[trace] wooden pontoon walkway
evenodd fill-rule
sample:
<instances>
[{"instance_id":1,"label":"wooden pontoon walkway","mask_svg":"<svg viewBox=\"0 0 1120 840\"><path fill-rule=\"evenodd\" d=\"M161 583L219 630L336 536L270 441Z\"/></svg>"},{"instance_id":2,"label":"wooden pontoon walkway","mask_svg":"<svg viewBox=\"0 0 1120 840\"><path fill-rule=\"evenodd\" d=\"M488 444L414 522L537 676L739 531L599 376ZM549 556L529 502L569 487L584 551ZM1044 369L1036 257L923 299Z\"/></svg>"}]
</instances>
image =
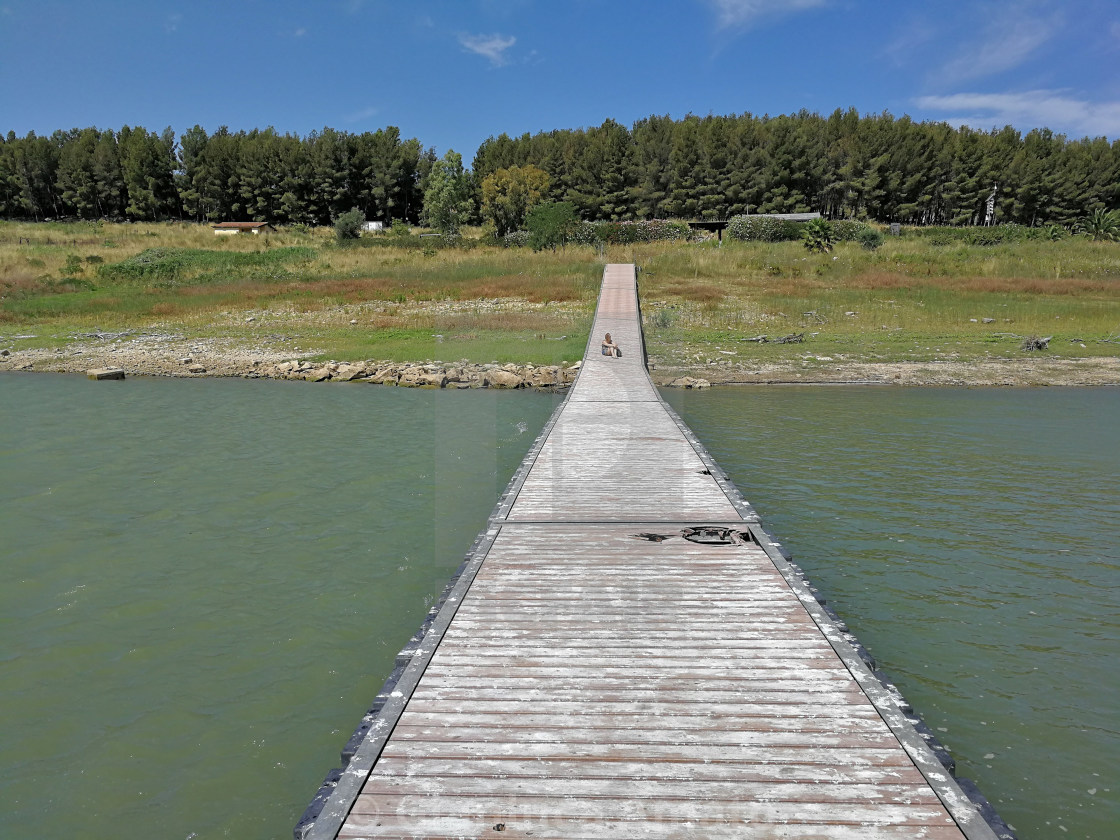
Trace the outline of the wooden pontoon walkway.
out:
<instances>
[{"instance_id":1,"label":"wooden pontoon walkway","mask_svg":"<svg viewBox=\"0 0 1120 840\"><path fill-rule=\"evenodd\" d=\"M996 837L789 566L746 504L679 420L663 404L645 371L634 266L607 266L592 336L578 380L496 512L477 550L477 562L452 593L390 701L349 766L309 836L349 838L766 838L939 839ZM717 544L686 541L680 531L699 525L727 527L750 541ZM625 353L621 359L601 356L598 342L609 331Z\"/></svg>"}]
</instances>

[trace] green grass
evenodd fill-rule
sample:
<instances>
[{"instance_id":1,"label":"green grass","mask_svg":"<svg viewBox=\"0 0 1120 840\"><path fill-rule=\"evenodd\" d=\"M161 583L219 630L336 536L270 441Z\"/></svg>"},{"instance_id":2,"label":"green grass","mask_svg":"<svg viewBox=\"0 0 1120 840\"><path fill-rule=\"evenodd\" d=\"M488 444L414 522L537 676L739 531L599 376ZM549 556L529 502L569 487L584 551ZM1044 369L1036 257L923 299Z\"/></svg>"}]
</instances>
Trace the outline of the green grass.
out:
<instances>
[{"instance_id":1,"label":"green grass","mask_svg":"<svg viewBox=\"0 0 1120 840\"><path fill-rule=\"evenodd\" d=\"M578 335L550 335L543 333L490 330L459 334L433 333L429 330L403 329L356 331L325 330L314 336L314 344L330 347L330 351L317 355L321 359L370 359L400 361L434 361L452 362L466 359L473 362L526 363L538 365L551 365L574 362L582 357L590 324L586 323Z\"/></svg>"},{"instance_id":2,"label":"green grass","mask_svg":"<svg viewBox=\"0 0 1120 840\"><path fill-rule=\"evenodd\" d=\"M637 262L650 354L665 364L688 364L709 353L732 361L798 359L819 355L871 361L1016 356L1023 336L1052 336L1050 356L1117 355L1118 344L1105 340L1120 335L1120 244L1073 238L985 246L891 237L875 252L842 242L831 254L811 255L798 243L653 243L541 252L474 245L468 248L395 247L388 236L375 247L340 247L329 230L284 231L268 236L215 237L207 226L187 224L0 223L0 332L6 347L57 346L86 331L158 330L189 335L213 335L313 348L328 358L426 359L550 363L582 356L604 262ZM804 344L754 344L741 339L764 334L772 339L805 332Z\"/></svg>"},{"instance_id":3,"label":"green grass","mask_svg":"<svg viewBox=\"0 0 1120 840\"><path fill-rule=\"evenodd\" d=\"M641 279L648 338L657 356L669 364L685 364L711 347L736 352L736 358L766 361L813 353L870 361L889 361L1019 355L1018 346L1026 335L1054 336L1049 353L1070 357L1117 354L1117 344L1103 340L1120 334L1120 247L1080 239L995 246L936 246L920 240L889 240L877 253L849 244L841 244L832 254L809 255L796 242L684 249L650 248L645 254ZM770 339L805 332L805 344L782 345L745 343L739 339L766 334Z\"/></svg>"},{"instance_id":4,"label":"green grass","mask_svg":"<svg viewBox=\"0 0 1120 840\"><path fill-rule=\"evenodd\" d=\"M318 255L315 249L307 246L296 246L253 252L238 252L181 248L150 248L118 262L99 265L97 272L98 278L109 282L138 284L163 287L212 284L218 282L269 280L276 281L291 280L297 276L289 268L305 265L316 259Z\"/></svg>"}]
</instances>

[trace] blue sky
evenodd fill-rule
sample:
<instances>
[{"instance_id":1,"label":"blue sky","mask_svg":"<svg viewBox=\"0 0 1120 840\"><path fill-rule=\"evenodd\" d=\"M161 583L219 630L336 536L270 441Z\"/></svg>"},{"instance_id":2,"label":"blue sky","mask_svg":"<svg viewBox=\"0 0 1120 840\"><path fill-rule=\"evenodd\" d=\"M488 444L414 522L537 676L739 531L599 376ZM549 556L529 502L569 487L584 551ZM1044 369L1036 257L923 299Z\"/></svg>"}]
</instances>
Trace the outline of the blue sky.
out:
<instances>
[{"instance_id":1,"label":"blue sky","mask_svg":"<svg viewBox=\"0 0 1120 840\"><path fill-rule=\"evenodd\" d=\"M453 147L468 163L487 136L596 125L611 117L625 125L651 114L790 113L803 108L827 114L839 107L991 128L1009 123L1023 131L1043 125L1070 136L1120 136L1120 2L1105 0L872 2L868 0L379 0L266 0L105 2L96 0L0 0L0 131L45 133L75 127L118 128L125 124L182 132L197 123L210 131L227 124L232 130L268 127L302 135L325 126L358 133L392 124L441 153Z\"/></svg>"}]
</instances>

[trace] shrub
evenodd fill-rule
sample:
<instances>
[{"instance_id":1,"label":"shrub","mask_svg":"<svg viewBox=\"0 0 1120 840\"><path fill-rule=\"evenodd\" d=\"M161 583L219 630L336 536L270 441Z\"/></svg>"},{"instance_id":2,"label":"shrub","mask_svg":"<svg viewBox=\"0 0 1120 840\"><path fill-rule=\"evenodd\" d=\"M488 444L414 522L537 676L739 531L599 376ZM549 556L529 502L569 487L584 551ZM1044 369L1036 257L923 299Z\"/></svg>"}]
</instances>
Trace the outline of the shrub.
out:
<instances>
[{"instance_id":1,"label":"shrub","mask_svg":"<svg viewBox=\"0 0 1120 840\"><path fill-rule=\"evenodd\" d=\"M1076 228L1077 232L1082 234L1094 241L1117 241L1120 237L1120 214L1116 211L1106 211L1102 209L1098 209L1078 222Z\"/></svg>"},{"instance_id":2,"label":"shrub","mask_svg":"<svg viewBox=\"0 0 1120 840\"><path fill-rule=\"evenodd\" d=\"M598 227L595 223L584 221L578 221L570 233L569 242L573 244L598 246L601 241L599 238Z\"/></svg>"},{"instance_id":3,"label":"shrub","mask_svg":"<svg viewBox=\"0 0 1120 840\"><path fill-rule=\"evenodd\" d=\"M801 232L800 223L763 216L749 215L733 216L728 223L727 232L729 237L741 241L765 242L794 241L800 238Z\"/></svg>"},{"instance_id":4,"label":"shrub","mask_svg":"<svg viewBox=\"0 0 1120 840\"><path fill-rule=\"evenodd\" d=\"M97 274L108 280L171 286L189 277L194 281L222 278L231 279L254 275L276 278L288 263L311 261L317 256L314 248L301 246L275 249L255 253L172 248L149 249L117 263L105 264L97 266Z\"/></svg>"},{"instance_id":5,"label":"shrub","mask_svg":"<svg viewBox=\"0 0 1120 840\"><path fill-rule=\"evenodd\" d=\"M906 229L906 235L924 239L935 245L951 245L958 244L986 246L1045 239L1049 238L1045 228L1037 228L1014 224L958 227L938 226L911 228Z\"/></svg>"},{"instance_id":6,"label":"shrub","mask_svg":"<svg viewBox=\"0 0 1120 840\"><path fill-rule=\"evenodd\" d=\"M610 244L647 243L657 241L686 241L692 238L692 231L687 223L655 219L634 221L605 221L594 224L599 241Z\"/></svg>"},{"instance_id":7,"label":"shrub","mask_svg":"<svg viewBox=\"0 0 1120 840\"><path fill-rule=\"evenodd\" d=\"M656 309L651 312L648 318L648 323L657 328L666 329L671 328L678 319L680 314L679 310L674 307L665 307Z\"/></svg>"},{"instance_id":8,"label":"shrub","mask_svg":"<svg viewBox=\"0 0 1120 840\"><path fill-rule=\"evenodd\" d=\"M82 273L83 267L81 257L75 254L71 254L66 257L66 261L64 266L60 271L61 275L72 277Z\"/></svg>"},{"instance_id":9,"label":"shrub","mask_svg":"<svg viewBox=\"0 0 1120 840\"><path fill-rule=\"evenodd\" d=\"M833 239L836 242L860 242L863 235L868 231L874 229L864 222L847 219L833 220L830 223L832 229Z\"/></svg>"},{"instance_id":10,"label":"shrub","mask_svg":"<svg viewBox=\"0 0 1120 840\"><path fill-rule=\"evenodd\" d=\"M882 232L869 226L864 226L864 228L856 234L855 240L866 250L871 251L877 250L882 244L884 240Z\"/></svg>"},{"instance_id":11,"label":"shrub","mask_svg":"<svg viewBox=\"0 0 1120 840\"><path fill-rule=\"evenodd\" d=\"M529 231L521 230L516 230L506 233L499 241L506 247L524 247L530 244L531 235Z\"/></svg>"},{"instance_id":12,"label":"shrub","mask_svg":"<svg viewBox=\"0 0 1120 840\"><path fill-rule=\"evenodd\" d=\"M529 243L536 252L546 248L554 249L567 243L578 225L579 221L574 204L567 202L544 202L531 207L526 217L526 225L529 235Z\"/></svg>"},{"instance_id":13,"label":"shrub","mask_svg":"<svg viewBox=\"0 0 1120 840\"><path fill-rule=\"evenodd\" d=\"M810 253L823 253L830 252L833 247L833 235L832 228L829 222L821 217L804 223L802 230L802 240L805 247Z\"/></svg>"},{"instance_id":14,"label":"shrub","mask_svg":"<svg viewBox=\"0 0 1120 840\"><path fill-rule=\"evenodd\" d=\"M360 210L356 208L338 216L335 220L334 225L335 234L339 242L359 239L365 220L365 214Z\"/></svg>"}]
</instances>

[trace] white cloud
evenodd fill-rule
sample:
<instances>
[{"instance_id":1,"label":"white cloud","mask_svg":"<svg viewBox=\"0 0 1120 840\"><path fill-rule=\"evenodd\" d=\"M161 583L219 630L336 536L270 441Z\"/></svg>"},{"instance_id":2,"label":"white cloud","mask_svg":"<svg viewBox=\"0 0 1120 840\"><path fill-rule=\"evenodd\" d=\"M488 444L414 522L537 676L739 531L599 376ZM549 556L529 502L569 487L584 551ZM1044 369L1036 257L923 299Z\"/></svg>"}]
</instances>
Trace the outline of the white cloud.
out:
<instances>
[{"instance_id":1,"label":"white cloud","mask_svg":"<svg viewBox=\"0 0 1120 840\"><path fill-rule=\"evenodd\" d=\"M717 12L717 23L722 27L744 27L764 17L775 17L809 9L825 6L829 0L706 0Z\"/></svg>"},{"instance_id":2,"label":"white cloud","mask_svg":"<svg viewBox=\"0 0 1120 840\"><path fill-rule=\"evenodd\" d=\"M488 58L494 66L501 66L508 63L508 59L504 53L516 43L516 38L512 36L506 37L496 34L490 35L473 35L463 34L459 36L459 43L468 51Z\"/></svg>"},{"instance_id":3,"label":"white cloud","mask_svg":"<svg viewBox=\"0 0 1120 840\"><path fill-rule=\"evenodd\" d=\"M1093 102L1076 98L1061 90L1033 90L1020 92L996 93L962 93L940 96L922 96L913 101L918 107L932 111L950 112L956 116L944 118L946 122L986 129L1010 124L1022 130L1045 127L1074 137L1103 135L1114 139L1120 137L1120 101L1108 102Z\"/></svg>"},{"instance_id":4,"label":"white cloud","mask_svg":"<svg viewBox=\"0 0 1120 840\"><path fill-rule=\"evenodd\" d=\"M293 33L295 37L299 38L305 36L307 31L305 27L301 27L296 29Z\"/></svg>"},{"instance_id":5,"label":"white cloud","mask_svg":"<svg viewBox=\"0 0 1120 840\"><path fill-rule=\"evenodd\" d=\"M1061 28L1061 20L1056 16L1045 18L1024 18L1000 21L990 26L984 37L962 47L952 59L944 65L938 75L939 80L945 83L954 83L969 79L981 78L1016 68L1025 62L1042 46L1054 37Z\"/></svg>"},{"instance_id":6,"label":"white cloud","mask_svg":"<svg viewBox=\"0 0 1120 840\"><path fill-rule=\"evenodd\" d=\"M171 33L177 31L179 25L183 19L183 15L178 13L173 13L168 16L165 21L164 26L166 32Z\"/></svg>"}]
</instances>

